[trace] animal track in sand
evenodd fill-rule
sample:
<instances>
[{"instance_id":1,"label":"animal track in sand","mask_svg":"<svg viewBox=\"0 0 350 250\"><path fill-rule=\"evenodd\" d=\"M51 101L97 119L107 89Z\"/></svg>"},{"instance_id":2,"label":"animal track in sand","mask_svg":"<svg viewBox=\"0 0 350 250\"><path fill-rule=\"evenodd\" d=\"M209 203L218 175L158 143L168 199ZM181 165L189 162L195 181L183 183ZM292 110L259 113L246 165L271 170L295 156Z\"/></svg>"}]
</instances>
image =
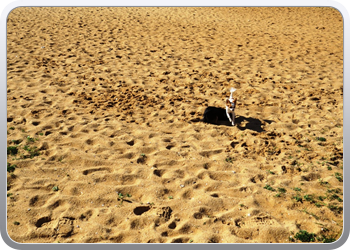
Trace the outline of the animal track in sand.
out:
<instances>
[{"instance_id":1,"label":"animal track in sand","mask_svg":"<svg viewBox=\"0 0 350 250\"><path fill-rule=\"evenodd\" d=\"M162 176L166 171L167 170L159 169L155 169L153 172L153 174L159 177L163 177Z\"/></svg>"},{"instance_id":2,"label":"animal track in sand","mask_svg":"<svg viewBox=\"0 0 350 250\"><path fill-rule=\"evenodd\" d=\"M263 181L265 177L263 175L259 174L255 176L251 178L250 177L250 181L254 183L261 182Z\"/></svg>"},{"instance_id":3,"label":"animal track in sand","mask_svg":"<svg viewBox=\"0 0 350 250\"><path fill-rule=\"evenodd\" d=\"M159 217L165 219L165 221L168 221L171 217L173 210L172 211L171 207L167 206L168 207L163 207L158 209L157 214Z\"/></svg>"},{"instance_id":4,"label":"animal track in sand","mask_svg":"<svg viewBox=\"0 0 350 250\"><path fill-rule=\"evenodd\" d=\"M168 226L169 229L175 229L176 227L177 226L175 221L171 222Z\"/></svg>"},{"instance_id":5,"label":"animal track in sand","mask_svg":"<svg viewBox=\"0 0 350 250\"><path fill-rule=\"evenodd\" d=\"M152 208L149 206L140 206L138 207L137 207L133 210L134 214L139 216L146 212L150 210Z\"/></svg>"},{"instance_id":6,"label":"animal track in sand","mask_svg":"<svg viewBox=\"0 0 350 250\"><path fill-rule=\"evenodd\" d=\"M187 243L190 239L187 237L179 237L181 238L176 238L172 240L171 239L171 243Z\"/></svg>"},{"instance_id":7,"label":"animal track in sand","mask_svg":"<svg viewBox=\"0 0 350 250\"><path fill-rule=\"evenodd\" d=\"M51 221L51 217L47 216L39 218L35 223L34 223L37 228L41 227L46 223L52 222Z\"/></svg>"},{"instance_id":8,"label":"animal track in sand","mask_svg":"<svg viewBox=\"0 0 350 250\"><path fill-rule=\"evenodd\" d=\"M218 150L207 150L199 152L200 155L204 157L208 157L208 158L213 155L219 154L224 150L220 149L216 149Z\"/></svg>"},{"instance_id":9,"label":"animal track in sand","mask_svg":"<svg viewBox=\"0 0 350 250\"><path fill-rule=\"evenodd\" d=\"M29 202L29 206L34 207L42 207L46 203L50 196L54 195L52 194L46 194L44 195L36 195L30 198Z\"/></svg>"},{"instance_id":10,"label":"animal track in sand","mask_svg":"<svg viewBox=\"0 0 350 250\"><path fill-rule=\"evenodd\" d=\"M111 172L111 169L110 168L102 167L100 168L92 168L84 170L82 172L83 175L87 175L92 173L95 172L104 171Z\"/></svg>"},{"instance_id":11,"label":"animal track in sand","mask_svg":"<svg viewBox=\"0 0 350 250\"><path fill-rule=\"evenodd\" d=\"M57 231L59 236L63 237L67 237L71 236L72 233L74 229L74 218L61 218L63 219L59 219L59 220L56 231Z\"/></svg>"}]
</instances>

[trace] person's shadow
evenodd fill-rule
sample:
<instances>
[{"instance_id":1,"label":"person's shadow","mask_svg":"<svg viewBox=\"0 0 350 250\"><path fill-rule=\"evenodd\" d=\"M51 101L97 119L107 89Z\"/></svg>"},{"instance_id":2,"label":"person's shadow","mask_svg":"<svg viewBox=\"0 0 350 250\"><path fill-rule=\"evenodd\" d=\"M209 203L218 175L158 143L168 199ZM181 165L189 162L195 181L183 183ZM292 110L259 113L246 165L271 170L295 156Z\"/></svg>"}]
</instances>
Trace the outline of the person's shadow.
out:
<instances>
[{"instance_id":1,"label":"person's shadow","mask_svg":"<svg viewBox=\"0 0 350 250\"><path fill-rule=\"evenodd\" d=\"M208 107L204 113L203 119L200 120L198 119L192 121L201 121L215 125L219 125L232 126L226 115L226 110L222 108L210 107L209 106L209 110ZM237 128L243 131L247 129L252 130L258 132L264 132L264 129L262 127L262 121L258 119L250 117L240 116L242 115L236 115L235 122L235 126L236 124ZM269 124L270 124L274 121L271 120L262 120L265 122Z\"/></svg>"}]
</instances>

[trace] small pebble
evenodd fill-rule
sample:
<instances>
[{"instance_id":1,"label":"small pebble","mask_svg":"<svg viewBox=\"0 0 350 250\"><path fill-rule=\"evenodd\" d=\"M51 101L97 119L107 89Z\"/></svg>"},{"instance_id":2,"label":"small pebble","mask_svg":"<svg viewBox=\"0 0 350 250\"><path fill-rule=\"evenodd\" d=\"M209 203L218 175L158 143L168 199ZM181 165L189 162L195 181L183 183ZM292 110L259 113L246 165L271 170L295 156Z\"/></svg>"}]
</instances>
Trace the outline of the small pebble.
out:
<instances>
[{"instance_id":1,"label":"small pebble","mask_svg":"<svg viewBox=\"0 0 350 250\"><path fill-rule=\"evenodd\" d=\"M183 186L185 185L180 185L181 188L185 187Z\"/></svg>"},{"instance_id":2,"label":"small pebble","mask_svg":"<svg viewBox=\"0 0 350 250\"><path fill-rule=\"evenodd\" d=\"M29 209L28 207L28 211L31 211L30 207Z\"/></svg>"}]
</instances>

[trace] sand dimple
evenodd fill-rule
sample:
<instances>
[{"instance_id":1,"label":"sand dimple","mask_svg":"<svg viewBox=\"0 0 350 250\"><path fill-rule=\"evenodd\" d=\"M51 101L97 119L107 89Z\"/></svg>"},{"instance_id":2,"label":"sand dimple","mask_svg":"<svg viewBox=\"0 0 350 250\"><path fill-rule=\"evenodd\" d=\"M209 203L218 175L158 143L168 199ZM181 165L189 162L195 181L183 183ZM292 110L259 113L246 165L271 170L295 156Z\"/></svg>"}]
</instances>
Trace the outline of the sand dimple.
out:
<instances>
[{"instance_id":1,"label":"sand dimple","mask_svg":"<svg viewBox=\"0 0 350 250\"><path fill-rule=\"evenodd\" d=\"M14 9L9 15L7 25L7 172L7 216L8 234L16 242L109 243L285 243L297 241L295 234L303 229L318 236L317 241L338 239L342 233L343 217L343 27L341 14L333 8L80 8L21 8ZM232 127L228 121L219 121L219 126L201 122L205 107L212 106L223 108L231 87L237 88L236 126Z\"/></svg>"}]
</instances>

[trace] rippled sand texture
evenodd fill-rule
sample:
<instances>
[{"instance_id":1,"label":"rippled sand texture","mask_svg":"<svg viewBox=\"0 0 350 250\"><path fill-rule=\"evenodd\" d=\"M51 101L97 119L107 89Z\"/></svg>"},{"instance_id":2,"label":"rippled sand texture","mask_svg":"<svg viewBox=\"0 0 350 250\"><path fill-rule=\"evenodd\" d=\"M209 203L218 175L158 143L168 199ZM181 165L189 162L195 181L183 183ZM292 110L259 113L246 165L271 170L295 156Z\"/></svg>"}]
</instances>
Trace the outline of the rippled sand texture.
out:
<instances>
[{"instance_id":1,"label":"rippled sand texture","mask_svg":"<svg viewBox=\"0 0 350 250\"><path fill-rule=\"evenodd\" d=\"M341 13L331 8L42 8L23 8L14 9L7 19L7 145L18 149L8 153L8 234L16 242L39 242L206 243L299 242L297 232L304 230L317 236L316 242L339 238L342 232L343 212L343 26ZM206 106L224 107L224 99L229 96L230 86L238 89L234 94L238 99L236 113L237 126L207 124L200 121Z\"/></svg>"}]
</instances>

